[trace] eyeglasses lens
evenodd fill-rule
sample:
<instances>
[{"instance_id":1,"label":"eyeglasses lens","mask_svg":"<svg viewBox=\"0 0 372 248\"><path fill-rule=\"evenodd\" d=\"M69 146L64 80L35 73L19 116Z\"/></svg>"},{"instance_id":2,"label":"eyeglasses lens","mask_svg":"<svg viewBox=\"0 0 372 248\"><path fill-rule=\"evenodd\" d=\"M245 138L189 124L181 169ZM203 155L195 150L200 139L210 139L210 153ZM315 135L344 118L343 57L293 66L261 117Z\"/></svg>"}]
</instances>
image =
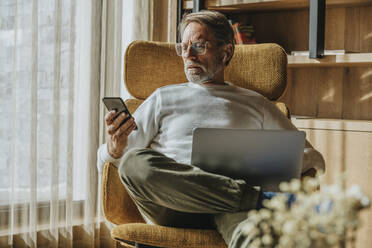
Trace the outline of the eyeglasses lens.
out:
<instances>
[{"instance_id":1,"label":"eyeglasses lens","mask_svg":"<svg viewBox=\"0 0 372 248\"><path fill-rule=\"evenodd\" d=\"M206 43L200 42L193 42L191 45L192 52L197 55L201 55L205 54L206 48ZM188 44L181 43L177 43L175 47L176 49L177 55L181 56L185 56L188 50L189 46Z\"/></svg>"}]
</instances>

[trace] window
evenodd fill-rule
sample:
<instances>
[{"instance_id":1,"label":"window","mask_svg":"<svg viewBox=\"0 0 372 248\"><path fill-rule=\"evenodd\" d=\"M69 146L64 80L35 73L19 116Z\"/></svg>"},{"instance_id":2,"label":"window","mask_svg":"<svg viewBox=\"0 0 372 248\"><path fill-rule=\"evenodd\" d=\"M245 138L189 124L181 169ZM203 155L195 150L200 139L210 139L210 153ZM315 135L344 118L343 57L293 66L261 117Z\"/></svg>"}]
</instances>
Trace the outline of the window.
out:
<instances>
[{"instance_id":1,"label":"window","mask_svg":"<svg viewBox=\"0 0 372 248\"><path fill-rule=\"evenodd\" d=\"M71 2L64 0L57 6L58 1L38 0L36 29L33 17L33 1L27 0L2 0L0 4L0 137L0 205L9 204L10 196L13 203L18 203L31 200L30 185L36 183L38 201L49 200L54 191L58 190L59 199L63 198L67 191L68 164L72 162L70 147L72 143L72 117L68 111L71 106L74 88L70 81L76 68L69 63L74 60L72 53L74 44L74 25L71 15Z\"/></svg>"}]
</instances>

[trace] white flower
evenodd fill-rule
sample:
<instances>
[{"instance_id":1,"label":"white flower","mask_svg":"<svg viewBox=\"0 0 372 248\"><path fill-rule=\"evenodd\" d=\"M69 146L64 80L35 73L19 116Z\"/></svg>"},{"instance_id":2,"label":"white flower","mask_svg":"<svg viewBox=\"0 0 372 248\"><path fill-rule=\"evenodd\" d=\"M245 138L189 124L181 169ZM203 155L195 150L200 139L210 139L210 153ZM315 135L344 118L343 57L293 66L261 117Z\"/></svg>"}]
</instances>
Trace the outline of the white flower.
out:
<instances>
[{"instance_id":1,"label":"white flower","mask_svg":"<svg viewBox=\"0 0 372 248\"><path fill-rule=\"evenodd\" d=\"M370 199L362 193L358 186L353 186L346 190L345 181L345 177L341 177L340 183L329 186L322 185L319 191L319 178L315 179L307 178L302 182L298 180L293 180L289 183L285 182L279 186L282 191L295 193L296 199L295 203L289 208L286 207L287 196L284 194L280 194L262 204L266 207L258 211L254 210L248 213L249 224L248 222L243 229L243 233L252 237L252 242L250 247L268 247L289 248L328 247L337 244L346 238L350 242L355 242L355 231L360 227L359 211L371 205ZM348 232L348 236L344 235Z\"/></svg>"},{"instance_id":2,"label":"white flower","mask_svg":"<svg viewBox=\"0 0 372 248\"><path fill-rule=\"evenodd\" d=\"M326 240L328 243L328 244L333 245L337 244L338 240L336 236L331 235L327 235Z\"/></svg>"},{"instance_id":3,"label":"white flower","mask_svg":"<svg viewBox=\"0 0 372 248\"><path fill-rule=\"evenodd\" d=\"M261 240L259 239L255 239L255 241L254 239L250 245L250 247L255 248L260 248L261 246Z\"/></svg>"},{"instance_id":4,"label":"white flower","mask_svg":"<svg viewBox=\"0 0 372 248\"><path fill-rule=\"evenodd\" d=\"M314 178L306 177L308 178L305 178L303 185L304 183L304 190L307 192L311 192L316 190L319 186L319 181Z\"/></svg>"},{"instance_id":5,"label":"white flower","mask_svg":"<svg viewBox=\"0 0 372 248\"><path fill-rule=\"evenodd\" d=\"M250 223L245 224L242 229L242 232L246 235L248 235L252 233L256 227L253 223L249 222Z\"/></svg>"},{"instance_id":6,"label":"white flower","mask_svg":"<svg viewBox=\"0 0 372 248\"><path fill-rule=\"evenodd\" d=\"M290 187L288 183L286 182L281 182L279 185L279 187L280 191L284 192L288 192L290 189Z\"/></svg>"},{"instance_id":7,"label":"white flower","mask_svg":"<svg viewBox=\"0 0 372 248\"><path fill-rule=\"evenodd\" d=\"M370 201L368 197L364 196L363 196L361 200L360 199L361 206L365 208L369 207L371 202Z\"/></svg>"},{"instance_id":8,"label":"white flower","mask_svg":"<svg viewBox=\"0 0 372 248\"><path fill-rule=\"evenodd\" d=\"M268 246L272 244L273 243L273 239L270 235L266 234L262 237L262 242L263 244Z\"/></svg>"},{"instance_id":9,"label":"white flower","mask_svg":"<svg viewBox=\"0 0 372 248\"><path fill-rule=\"evenodd\" d=\"M266 222L261 222L259 225L260 229L265 233L269 233L270 231L270 227L268 223Z\"/></svg>"},{"instance_id":10,"label":"white flower","mask_svg":"<svg viewBox=\"0 0 372 248\"><path fill-rule=\"evenodd\" d=\"M292 233L296 231L296 223L293 221L286 221L283 226L283 231L284 233L288 233L288 234Z\"/></svg>"},{"instance_id":11,"label":"white flower","mask_svg":"<svg viewBox=\"0 0 372 248\"><path fill-rule=\"evenodd\" d=\"M361 199L363 196L363 194L360 189L359 186L355 185L352 185L347 191L347 193L346 191L347 196L352 197L359 199Z\"/></svg>"},{"instance_id":12,"label":"white flower","mask_svg":"<svg viewBox=\"0 0 372 248\"><path fill-rule=\"evenodd\" d=\"M291 192L296 192L300 190L301 186L301 184L300 180L296 179L292 179L290 183L290 188Z\"/></svg>"},{"instance_id":13,"label":"white flower","mask_svg":"<svg viewBox=\"0 0 372 248\"><path fill-rule=\"evenodd\" d=\"M271 211L267 209L263 208L259 210L259 215L260 215L262 219L267 219L271 218Z\"/></svg>"},{"instance_id":14,"label":"white flower","mask_svg":"<svg viewBox=\"0 0 372 248\"><path fill-rule=\"evenodd\" d=\"M291 247L291 244L292 242L290 237L286 235L282 235L279 240L279 243L280 247Z\"/></svg>"},{"instance_id":15,"label":"white flower","mask_svg":"<svg viewBox=\"0 0 372 248\"><path fill-rule=\"evenodd\" d=\"M258 211L254 209L250 211L249 210L247 217L248 215L248 218L256 216Z\"/></svg>"}]
</instances>

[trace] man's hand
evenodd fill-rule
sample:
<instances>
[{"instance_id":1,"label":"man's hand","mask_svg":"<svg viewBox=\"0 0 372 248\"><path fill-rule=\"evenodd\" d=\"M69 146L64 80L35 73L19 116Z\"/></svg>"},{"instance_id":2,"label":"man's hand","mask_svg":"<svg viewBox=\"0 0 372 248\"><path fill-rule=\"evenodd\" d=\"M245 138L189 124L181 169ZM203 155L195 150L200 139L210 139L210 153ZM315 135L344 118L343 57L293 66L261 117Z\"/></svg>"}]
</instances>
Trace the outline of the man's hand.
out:
<instances>
[{"instance_id":1,"label":"man's hand","mask_svg":"<svg viewBox=\"0 0 372 248\"><path fill-rule=\"evenodd\" d=\"M107 144L108 151L111 156L116 159L122 157L124 148L127 146L127 139L129 135L133 130L136 126L133 117L128 120L122 124L125 119L129 117L126 113L122 113L115 119L116 111L111 111L106 114L105 119L107 127L107 131L109 136L109 140Z\"/></svg>"},{"instance_id":2,"label":"man's hand","mask_svg":"<svg viewBox=\"0 0 372 248\"><path fill-rule=\"evenodd\" d=\"M311 168L309 169L301 174L301 178L308 177L315 177L317 172L315 168Z\"/></svg>"}]
</instances>

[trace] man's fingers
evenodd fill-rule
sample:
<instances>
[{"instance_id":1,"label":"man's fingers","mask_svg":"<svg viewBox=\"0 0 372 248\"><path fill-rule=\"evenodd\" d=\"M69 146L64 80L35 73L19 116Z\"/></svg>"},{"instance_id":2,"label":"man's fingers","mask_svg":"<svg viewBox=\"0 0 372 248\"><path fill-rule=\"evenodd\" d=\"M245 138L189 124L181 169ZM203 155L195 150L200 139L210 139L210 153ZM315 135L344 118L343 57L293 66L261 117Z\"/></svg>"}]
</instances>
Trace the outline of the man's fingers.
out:
<instances>
[{"instance_id":1,"label":"man's fingers","mask_svg":"<svg viewBox=\"0 0 372 248\"><path fill-rule=\"evenodd\" d=\"M123 121L130 116L126 115L128 114L122 113L116 117L107 128L109 134L111 135L115 133L118 128L120 128L120 126L123 122Z\"/></svg>"},{"instance_id":2,"label":"man's fingers","mask_svg":"<svg viewBox=\"0 0 372 248\"><path fill-rule=\"evenodd\" d=\"M130 130L134 123L134 119L132 118L131 118L125 122L118 130L119 132L119 136L124 135L128 136L130 134L131 130Z\"/></svg>"},{"instance_id":3,"label":"man's fingers","mask_svg":"<svg viewBox=\"0 0 372 248\"><path fill-rule=\"evenodd\" d=\"M115 137L115 138L119 137L124 134L127 136L130 134L126 131L133 125L135 119L131 118L129 119L119 127L114 130L109 130L109 134L113 134ZM113 124L112 126L114 126Z\"/></svg>"},{"instance_id":4,"label":"man's fingers","mask_svg":"<svg viewBox=\"0 0 372 248\"><path fill-rule=\"evenodd\" d=\"M136 125L136 124L133 119L130 120L133 120L132 124L126 129L124 130L122 134L127 135L125 136L129 136L131 132L135 129Z\"/></svg>"},{"instance_id":5,"label":"man's fingers","mask_svg":"<svg viewBox=\"0 0 372 248\"><path fill-rule=\"evenodd\" d=\"M124 120L130 116L128 115L127 114L123 112L123 114L122 112L119 116L118 114L117 118L113 121L112 125L113 125L117 128L115 129L119 128L119 127Z\"/></svg>"},{"instance_id":6,"label":"man's fingers","mask_svg":"<svg viewBox=\"0 0 372 248\"><path fill-rule=\"evenodd\" d=\"M113 121L116 114L116 111L109 111L105 116L106 125L111 125Z\"/></svg>"}]
</instances>

